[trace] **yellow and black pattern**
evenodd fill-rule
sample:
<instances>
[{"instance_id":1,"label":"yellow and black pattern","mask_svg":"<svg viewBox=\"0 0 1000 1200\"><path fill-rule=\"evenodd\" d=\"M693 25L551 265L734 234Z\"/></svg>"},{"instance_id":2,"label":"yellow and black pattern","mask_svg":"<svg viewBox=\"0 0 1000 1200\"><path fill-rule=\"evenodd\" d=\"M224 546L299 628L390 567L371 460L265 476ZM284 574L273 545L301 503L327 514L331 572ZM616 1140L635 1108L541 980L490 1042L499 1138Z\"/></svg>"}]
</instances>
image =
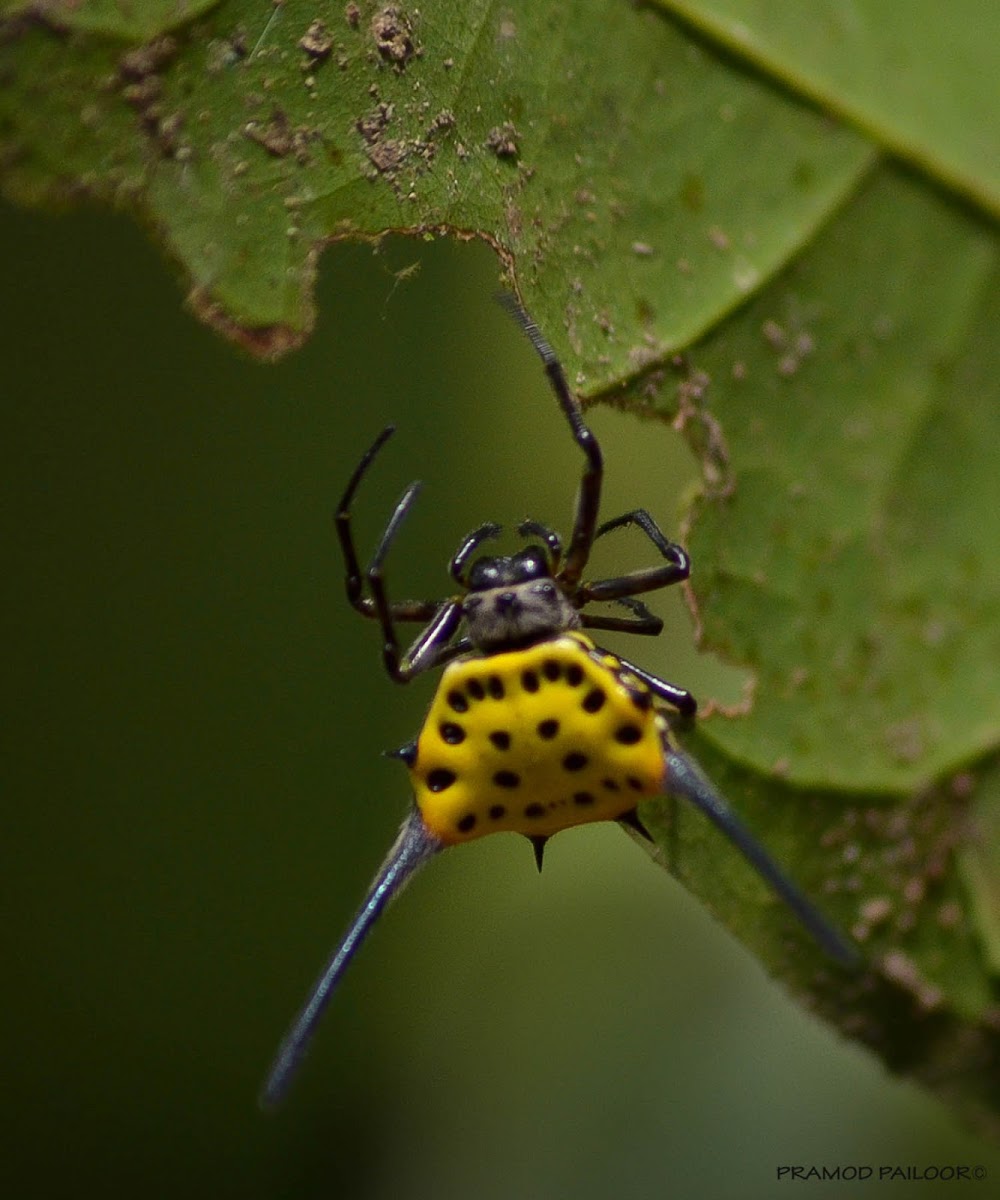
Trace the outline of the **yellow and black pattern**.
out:
<instances>
[{"instance_id":1,"label":"yellow and black pattern","mask_svg":"<svg viewBox=\"0 0 1000 1200\"><path fill-rule=\"evenodd\" d=\"M635 807L638 800L665 790L664 719L656 710L651 692L613 656L596 648L582 633L570 632L528 648L461 659L447 666L408 764L418 807L426 827L447 845L506 830L542 838L578 824L618 818Z\"/></svg>"}]
</instances>

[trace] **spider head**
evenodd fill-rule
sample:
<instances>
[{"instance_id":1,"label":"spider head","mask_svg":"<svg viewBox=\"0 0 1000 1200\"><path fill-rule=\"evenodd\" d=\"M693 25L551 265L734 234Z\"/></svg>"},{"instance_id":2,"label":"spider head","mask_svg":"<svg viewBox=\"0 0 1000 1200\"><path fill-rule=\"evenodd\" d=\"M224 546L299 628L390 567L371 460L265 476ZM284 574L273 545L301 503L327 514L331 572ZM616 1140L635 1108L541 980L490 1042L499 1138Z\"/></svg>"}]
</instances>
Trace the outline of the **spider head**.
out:
<instances>
[{"instance_id":1,"label":"spider head","mask_svg":"<svg viewBox=\"0 0 1000 1200\"><path fill-rule=\"evenodd\" d=\"M579 615L553 576L548 557L542 546L530 545L512 556L482 557L473 564L468 574L468 593L463 602L463 612L469 637L475 647L488 652L524 646L579 626Z\"/></svg>"}]
</instances>

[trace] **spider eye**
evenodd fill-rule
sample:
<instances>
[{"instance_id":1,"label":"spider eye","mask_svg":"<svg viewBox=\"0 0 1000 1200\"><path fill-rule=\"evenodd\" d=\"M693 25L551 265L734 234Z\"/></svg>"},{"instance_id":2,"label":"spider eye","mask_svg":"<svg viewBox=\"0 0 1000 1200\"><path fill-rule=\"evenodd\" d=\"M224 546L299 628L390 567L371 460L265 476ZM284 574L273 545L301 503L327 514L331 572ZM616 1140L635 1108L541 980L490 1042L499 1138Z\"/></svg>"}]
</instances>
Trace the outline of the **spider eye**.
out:
<instances>
[{"instance_id":1,"label":"spider eye","mask_svg":"<svg viewBox=\"0 0 1000 1200\"><path fill-rule=\"evenodd\" d=\"M513 561L516 565L518 573L521 579L526 581L532 579L548 577L550 571L548 557L543 549L536 545L530 545L513 557Z\"/></svg>"},{"instance_id":2,"label":"spider eye","mask_svg":"<svg viewBox=\"0 0 1000 1200\"><path fill-rule=\"evenodd\" d=\"M556 588L553 582L545 581L538 584L532 589L533 593L547 600L553 600L556 595Z\"/></svg>"},{"instance_id":3,"label":"spider eye","mask_svg":"<svg viewBox=\"0 0 1000 1200\"><path fill-rule=\"evenodd\" d=\"M499 585L501 581L501 574L497 558L481 558L474 563L470 571L468 584L470 591L483 591Z\"/></svg>"}]
</instances>

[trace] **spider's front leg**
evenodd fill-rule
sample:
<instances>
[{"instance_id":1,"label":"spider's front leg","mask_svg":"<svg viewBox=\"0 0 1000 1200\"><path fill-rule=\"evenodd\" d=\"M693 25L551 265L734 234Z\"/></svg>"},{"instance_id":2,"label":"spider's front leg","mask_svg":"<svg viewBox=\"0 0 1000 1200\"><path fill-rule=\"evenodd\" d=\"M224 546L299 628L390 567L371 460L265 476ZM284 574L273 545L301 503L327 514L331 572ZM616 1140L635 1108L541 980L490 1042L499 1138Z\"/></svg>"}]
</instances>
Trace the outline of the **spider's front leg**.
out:
<instances>
[{"instance_id":1,"label":"spider's front leg","mask_svg":"<svg viewBox=\"0 0 1000 1200\"><path fill-rule=\"evenodd\" d=\"M379 621L383 635L383 660L387 673L395 682L406 683L419 674L445 662L469 648L466 638L451 644L462 618L462 602L458 596L432 603L428 624L405 653L401 649L395 623L400 618L396 609L388 600L383 568L388 551L419 491L419 484L411 484L400 499L374 552L367 574L367 579L373 613ZM403 605L403 611L409 611L409 606Z\"/></svg>"},{"instance_id":2,"label":"spider's front leg","mask_svg":"<svg viewBox=\"0 0 1000 1200\"><path fill-rule=\"evenodd\" d=\"M692 717L696 715L698 706L697 700L688 690L678 687L638 666L631 661L618 656L619 660L626 669L635 675L659 698L665 701L680 712L683 717Z\"/></svg>"},{"instance_id":3,"label":"spider's front leg","mask_svg":"<svg viewBox=\"0 0 1000 1200\"><path fill-rule=\"evenodd\" d=\"M364 594L365 575L361 569L353 535L352 522L352 506L356 492L379 452L395 431L395 427L391 425L382 430L354 470L335 512L334 521L345 564L345 589L348 601L359 614L370 619L379 619L379 613L372 598ZM440 601L424 600L396 601L391 607L393 619L397 621L428 622L434 617L440 606ZM392 538L416 497L421 485L415 482L406 490L383 533L376 551L376 558L383 557Z\"/></svg>"},{"instance_id":4,"label":"spider's front leg","mask_svg":"<svg viewBox=\"0 0 1000 1200\"><path fill-rule=\"evenodd\" d=\"M626 597L667 587L687 579L690 573L690 559L683 547L669 540L646 509L633 510L603 524L595 536L600 537L615 529L635 525L644 533L667 561L662 566L638 570L622 576L582 584L579 593L582 602L620 600Z\"/></svg>"},{"instance_id":5,"label":"spider's front leg","mask_svg":"<svg viewBox=\"0 0 1000 1200\"><path fill-rule=\"evenodd\" d=\"M356 492L378 453L395 431L391 424L381 432L363 456L351 477L335 513L335 526L345 562L345 589L349 603L362 616L379 621L383 634L383 659L390 677L397 682L407 682L416 675L443 662L469 648L465 640L449 646L461 620L461 605L455 599L389 602L384 585L383 564L389 549L419 493L421 484L415 482L409 485L398 502L378 542L368 572L362 573L353 535L351 510ZM429 623L405 653L401 652L395 626L400 621ZM365 594L365 581L370 594Z\"/></svg>"},{"instance_id":6,"label":"spider's front leg","mask_svg":"<svg viewBox=\"0 0 1000 1200\"><path fill-rule=\"evenodd\" d=\"M603 456L597 437L584 421L579 402L569 386L563 368L551 346L537 325L513 295L502 292L497 298L526 334L540 358L558 402L569 424L573 437L586 458L578 495L570 544L558 573L560 582L568 593L574 592L584 571L596 536L603 479Z\"/></svg>"},{"instance_id":7,"label":"spider's front leg","mask_svg":"<svg viewBox=\"0 0 1000 1200\"><path fill-rule=\"evenodd\" d=\"M405 652L401 649L396 631L393 607L386 600L383 580L380 573L375 576L370 570L368 578L373 594L373 601L383 634L383 664L393 682L406 683L420 674L447 662L472 648L469 639L464 637L452 642L462 619L462 604L460 598L449 598L441 602L434 616Z\"/></svg>"},{"instance_id":8,"label":"spider's front leg","mask_svg":"<svg viewBox=\"0 0 1000 1200\"><path fill-rule=\"evenodd\" d=\"M580 613L583 627L648 636L658 636L663 630L663 619L650 611L644 603L631 596L617 597L613 602L627 609L635 615L628 617L619 617L606 614Z\"/></svg>"}]
</instances>

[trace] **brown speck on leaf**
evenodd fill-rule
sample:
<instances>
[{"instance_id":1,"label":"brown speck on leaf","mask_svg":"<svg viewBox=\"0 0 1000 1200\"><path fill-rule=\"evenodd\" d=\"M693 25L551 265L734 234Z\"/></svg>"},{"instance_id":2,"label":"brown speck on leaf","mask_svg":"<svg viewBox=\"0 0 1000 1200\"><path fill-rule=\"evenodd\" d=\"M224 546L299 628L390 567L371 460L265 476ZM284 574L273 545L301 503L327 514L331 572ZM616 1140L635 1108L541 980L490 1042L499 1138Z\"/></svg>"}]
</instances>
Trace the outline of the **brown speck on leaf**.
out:
<instances>
[{"instance_id":1,"label":"brown speck on leaf","mask_svg":"<svg viewBox=\"0 0 1000 1200\"><path fill-rule=\"evenodd\" d=\"M960 905L956 901L952 900L946 902L940 906L937 912L937 922L942 929L952 930L957 928L962 924L963 913Z\"/></svg>"},{"instance_id":2,"label":"brown speck on leaf","mask_svg":"<svg viewBox=\"0 0 1000 1200\"><path fill-rule=\"evenodd\" d=\"M913 960L901 951L893 951L886 955L881 962L881 971L884 976L902 986L914 996L920 1008L927 1013L940 1007L944 998L940 989L923 977Z\"/></svg>"},{"instance_id":3,"label":"brown speck on leaf","mask_svg":"<svg viewBox=\"0 0 1000 1200\"><path fill-rule=\"evenodd\" d=\"M382 133L394 115L394 105L384 102L380 102L373 111L357 121L356 127L366 142L371 145L378 141Z\"/></svg>"},{"instance_id":4,"label":"brown speck on leaf","mask_svg":"<svg viewBox=\"0 0 1000 1200\"><path fill-rule=\"evenodd\" d=\"M169 35L163 35L122 55L118 63L119 74L123 78L137 81L162 69L178 50L177 40Z\"/></svg>"},{"instance_id":5,"label":"brown speck on leaf","mask_svg":"<svg viewBox=\"0 0 1000 1200\"><path fill-rule=\"evenodd\" d=\"M346 5L344 11L345 20L352 29L358 29L360 22L360 10L357 4L352 1Z\"/></svg>"},{"instance_id":6,"label":"brown speck on leaf","mask_svg":"<svg viewBox=\"0 0 1000 1200\"><path fill-rule=\"evenodd\" d=\"M780 376L790 378L798 372L804 360L815 351L815 339L808 331L802 330L795 332L773 319L766 319L761 326L761 335L768 346L778 354L776 369Z\"/></svg>"},{"instance_id":7,"label":"brown speck on leaf","mask_svg":"<svg viewBox=\"0 0 1000 1200\"><path fill-rule=\"evenodd\" d=\"M895 723L886 727L883 733L883 741L890 753L901 763L911 763L917 761L925 751L925 740L921 722L916 718L910 718Z\"/></svg>"},{"instance_id":8,"label":"brown speck on leaf","mask_svg":"<svg viewBox=\"0 0 1000 1200\"><path fill-rule=\"evenodd\" d=\"M708 237L713 246L718 250L723 251L729 250L731 244L730 239L726 232L719 227L713 226L708 231Z\"/></svg>"},{"instance_id":9,"label":"brown speck on leaf","mask_svg":"<svg viewBox=\"0 0 1000 1200\"><path fill-rule=\"evenodd\" d=\"M506 122L491 129L486 139L485 144L498 158L507 159L517 158L519 151L517 143L518 133L512 123Z\"/></svg>"},{"instance_id":10,"label":"brown speck on leaf","mask_svg":"<svg viewBox=\"0 0 1000 1200\"><path fill-rule=\"evenodd\" d=\"M728 497L735 489L735 479L732 472L730 455L721 424L711 411L710 394L711 377L705 372L694 367L685 356L681 356L680 363L674 366L683 376L676 390L678 409L671 426L684 434L699 460L707 494L718 497Z\"/></svg>"},{"instance_id":11,"label":"brown speck on leaf","mask_svg":"<svg viewBox=\"0 0 1000 1200\"><path fill-rule=\"evenodd\" d=\"M274 108L271 119L265 126L255 121L248 122L244 127L244 136L260 145L275 157L285 157L291 153L302 166L309 161L308 143L317 138L318 134L304 126L293 127L282 109Z\"/></svg>"},{"instance_id":12,"label":"brown speck on leaf","mask_svg":"<svg viewBox=\"0 0 1000 1200\"><path fill-rule=\"evenodd\" d=\"M160 97L162 93L162 82L159 76L153 74L142 77L139 81L126 85L122 90L122 96L129 105L142 112L147 111Z\"/></svg>"},{"instance_id":13,"label":"brown speck on leaf","mask_svg":"<svg viewBox=\"0 0 1000 1200\"><path fill-rule=\"evenodd\" d=\"M873 929L884 924L893 916L894 904L890 897L882 895L871 898L860 905L858 911L859 919L852 927L851 932L857 942L866 942L871 936Z\"/></svg>"},{"instance_id":14,"label":"brown speck on leaf","mask_svg":"<svg viewBox=\"0 0 1000 1200\"><path fill-rule=\"evenodd\" d=\"M878 896L865 901L860 907L859 915L867 925L872 926L883 924L893 913L893 901L887 896Z\"/></svg>"},{"instance_id":15,"label":"brown speck on leaf","mask_svg":"<svg viewBox=\"0 0 1000 1200\"><path fill-rule=\"evenodd\" d=\"M175 112L159 120L157 131L157 138L163 153L169 157L175 157L179 155L186 158L190 156L190 151L188 147L186 154L181 155L182 148L180 144L179 135L184 123L183 113Z\"/></svg>"},{"instance_id":16,"label":"brown speck on leaf","mask_svg":"<svg viewBox=\"0 0 1000 1200\"><path fill-rule=\"evenodd\" d=\"M240 60L247 57L249 50L249 41L246 29L243 25L238 25L228 39L227 43L231 54L235 60Z\"/></svg>"},{"instance_id":17,"label":"brown speck on leaf","mask_svg":"<svg viewBox=\"0 0 1000 1200\"><path fill-rule=\"evenodd\" d=\"M950 784L950 790L952 795L957 799L966 799L970 797L975 789L976 778L971 772L961 772L952 777Z\"/></svg>"},{"instance_id":18,"label":"brown speck on leaf","mask_svg":"<svg viewBox=\"0 0 1000 1200\"><path fill-rule=\"evenodd\" d=\"M162 82L157 72L167 64L177 50L177 40L166 34L128 52L118 60L118 76L122 97L137 112L142 128L164 157L188 158L191 154L190 148L180 145L179 134L185 118L178 111L165 116L161 104Z\"/></svg>"},{"instance_id":19,"label":"brown speck on leaf","mask_svg":"<svg viewBox=\"0 0 1000 1200\"><path fill-rule=\"evenodd\" d=\"M412 25L408 16L401 8L393 5L387 5L372 19L371 32L378 51L382 58L390 62L400 71L404 69L410 60L418 50L413 39Z\"/></svg>"},{"instance_id":20,"label":"brown speck on leaf","mask_svg":"<svg viewBox=\"0 0 1000 1200\"><path fill-rule=\"evenodd\" d=\"M405 144L402 140L394 139L383 139L371 145L367 153L370 160L380 174L392 174L397 170L403 161L406 153Z\"/></svg>"},{"instance_id":21,"label":"brown speck on leaf","mask_svg":"<svg viewBox=\"0 0 1000 1200\"><path fill-rule=\"evenodd\" d=\"M771 348L777 350L784 349L787 343L788 337L786 330L776 321L769 319L762 324L761 331L763 338Z\"/></svg>"},{"instance_id":22,"label":"brown speck on leaf","mask_svg":"<svg viewBox=\"0 0 1000 1200\"><path fill-rule=\"evenodd\" d=\"M185 118L183 113L176 111L165 115L161 102L163 89L160 77L154 73L136 76L130 75L122 77L134 80L124 84L121 89L122 98L137 112L142 129L152 140L162 155L183 160L189 159L192 154L191 146L181 144L180 134Z\"/></svg>"},{"instance_id":23,"label":"brown speck on leaf","mask_svg":"<svg viewBox=\"0 0 1000 1200\"><path fill-rule=\"evenodd\" d=\"M304 50L311 60L318 61L326 60L332 49L334 40L332 35L321 20L316 19L311 22L306 33L298 42L299 47Z\"/></svg>"},{"instance_id":24,"label":"brown speck on leaf","mask_svg":"<svg viewBox=\"0 0 1000 1200\"><path fill-rule=\"evenodd\" d=\"M926 891L926 884L924 879L919 876L913 876L905 882L903 889L903 897L906 902L911 905L918 905L924 898Z\"/></svg>"}]
</instances>

